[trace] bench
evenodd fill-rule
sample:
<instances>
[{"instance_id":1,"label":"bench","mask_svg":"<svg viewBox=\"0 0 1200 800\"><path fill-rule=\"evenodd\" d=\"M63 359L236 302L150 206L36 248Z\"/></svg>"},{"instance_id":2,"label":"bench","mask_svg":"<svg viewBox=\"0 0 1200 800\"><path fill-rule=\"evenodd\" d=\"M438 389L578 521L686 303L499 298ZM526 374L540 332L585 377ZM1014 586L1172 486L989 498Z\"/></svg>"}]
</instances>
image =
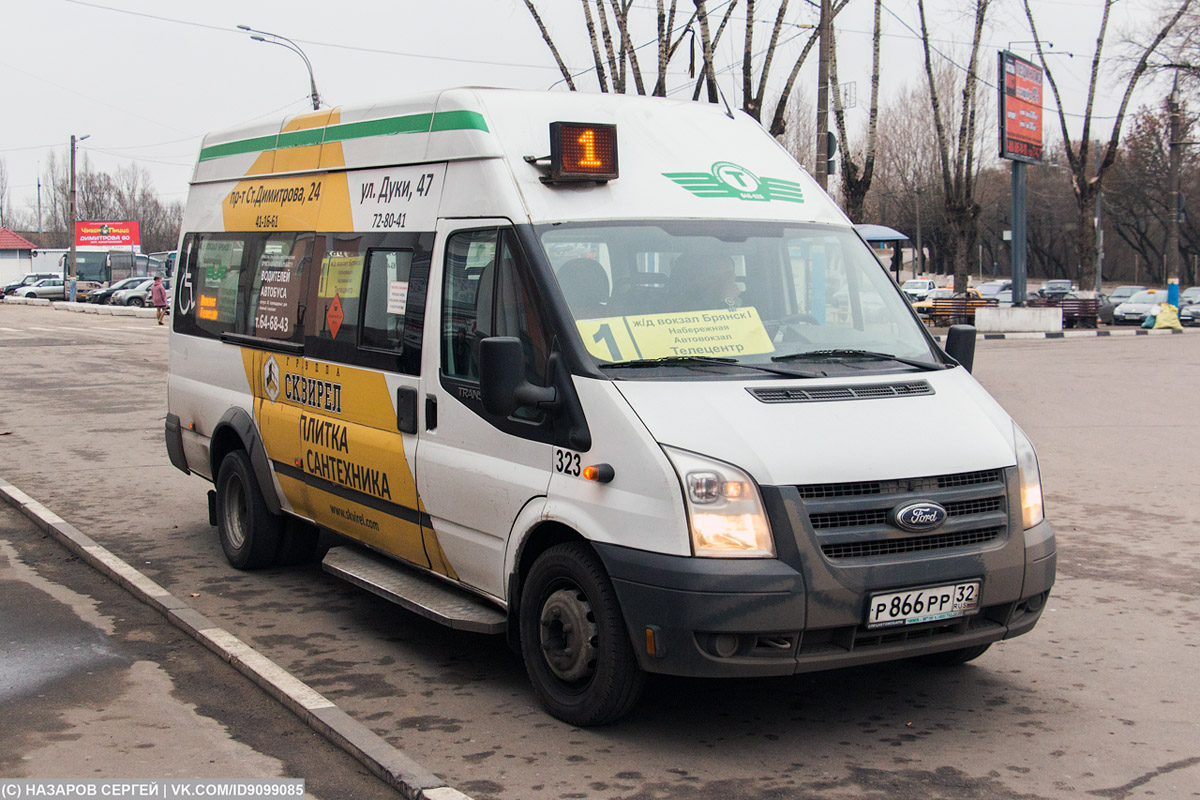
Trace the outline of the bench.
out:
<instances>
[{"instance_id":1,"label":"bench","mask_svg":"<svg viewBox=\"0 0 1200 800\"><path fill-rule=\"evenodd\" d=\"M964 297L936 298L932 300L932 308L929 313L928 318L931 324L937 327L948 326L958 324L974 324L976 309L997 305L997 300L977 297Z\"/></svg>"},{"instance_id":2,"label":"bench","mask_svg":"<svg viewBox=\"0 0 1200 800\"><path fill-rule=\"evenodd\" d=\"M1044 298L1032 299L1026 304L1032 307L1057 307L1062 309L1062 320L1064 328L1097 328L1098 320L1099 300L1095 298Z\"/></svg>"}]
</instances>

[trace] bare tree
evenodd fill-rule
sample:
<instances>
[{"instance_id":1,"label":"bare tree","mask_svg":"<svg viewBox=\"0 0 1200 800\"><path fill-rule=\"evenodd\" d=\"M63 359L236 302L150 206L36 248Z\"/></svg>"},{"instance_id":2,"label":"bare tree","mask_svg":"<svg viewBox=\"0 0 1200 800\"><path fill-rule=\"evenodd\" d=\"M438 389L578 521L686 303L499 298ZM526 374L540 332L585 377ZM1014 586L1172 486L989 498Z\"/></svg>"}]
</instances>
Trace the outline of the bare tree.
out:
<instances>
[{"instance_id":1,"label":"bare tree","mask_svg":"<svg viewBox=\"0 0 1200 800\"><path fill-rule=\"evenodd\" d=\"M924 0L918 0L925 67L937 141L945 209L953 243L952 256L955 292L965 292L969 282L969 255L976 237L975 221L980 211L975 195L976 168L974 149L976 134L977 88L978 82L977 67L984 23L990 0L975 0L972 44L962 91L957 133L952 140L948 133L932 62L930 38Z\"/></svg>"},{"instance_id":2,"label":"bare tree","mask_svg":"<svg viewBox=\"0 0 1200 800\"><path fill-rule=\"evenodd\" d=\"M635 32L631 12L636 8L631 0L580 0L584 25L590 46L593 65L586 72L594 72L600 91L647 93L636 51L651 43L656 44L658 74L651 91L655 96L665 96L669 89L667 78L668 67L685 38L691 37L691 45L699 44L701 56L699 75L694 77L693 100L706 91L708 102L720 102L714 54L721 38L728 30L739 0L732 0L724 5L724 13L714 26L707 0L690 0L694 7L685 20L676 0L656 0L656 31L641 38ZM789 0L780 0L774 9L771 33L762 49L755 50L754 23L764 4L756 0L743 0L745 22L740 81L742 90L742 110L761 123L768 101L767 92L778 46L797 37L783 37L789 7ZM774 136L781 137L786 129L789 102L799 73L817 40L815 29L810 33L781 90L776 97L768 130ZM579 74L571 72L532 0L524 0L568 87L576 91ZM850 0L837 0L833 7L834 18L848 4Z\"/></svg>"},{"instance_id":3,"label":"bare tree","mask_svg":"<svg viewBox=\"0 0 1200 800\"><path fill-rule=\"evenodd\" d=\"M1068 128L1066 112L1058 86L1040 41L1029 0L1023 0L1024 10L1037 47L1038 56L1055 99L1077 206L1078 220L1076 247L1081 271L1080 280L1083 290L1090 291L1095 287L1097 279L1097 248L1094 217L1095 203L1106 175L1115 163L1125 115L1134 89L1147 70L1151 58L1190 7L1192 0L1183 0L1175 11L1167 16L1148 44L1138 47L1141 52L1127 80L1118 112L1114 119L1107 145L1093 175L1089 175L1091 159L1093 109L1102 63L1101 55L1106 41L1111 9L1118 0L1105 0L1092 61L1091 75L1080 138L1073 141Z\"/></svg>"},{"instance_id":4,"label":"bare tree","mask_svg":"<svg viewBox=\"0 0 1200 800\"><path fill-rule=\"evenodd\" d=\"M845 109L840 91L833 91L835 119L839 137L842 172L841 177L841 187L844 210L853 222L863 222L865 197L871 186L875 165L877 140L878 102L880 78L881 0L875 0L874 7L873 54L871 82L871 94L867 134L861 168L853 155L850 138L847 134ZM837 70L837 51L834 47L831 68L831 81L835 88L839 86Z\"/></svg>"}]
</instances>

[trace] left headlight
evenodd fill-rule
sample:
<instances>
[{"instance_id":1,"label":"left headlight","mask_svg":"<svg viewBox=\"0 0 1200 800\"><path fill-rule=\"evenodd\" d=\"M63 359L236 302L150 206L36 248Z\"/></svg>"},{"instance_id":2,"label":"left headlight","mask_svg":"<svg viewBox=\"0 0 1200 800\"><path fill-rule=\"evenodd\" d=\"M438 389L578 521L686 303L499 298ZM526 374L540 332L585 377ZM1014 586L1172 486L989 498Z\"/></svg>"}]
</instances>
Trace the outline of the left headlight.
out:
<instances>
[{"instance_id":1,"label":"left headlight","mask_svg":"<svg viewBox=\"0 0 1200 800\"><path fill-rule=\"evenodd\" d=\"M1014 421L1013 426L1023 520L1023 528L1027 530L1044 520L1043 497L1042 493L1039 468L1035 451L1029 439Z\"/></svg>"},{"instance_id":2,"label":"left headlight","mask_svg":"<svg viewBox=\"0 0 1200 800\"><path fill-rule=\"evenodd\" d=\"M774 557L776 553L768 521L765 515L756 483L743 471L734 466L689 452L663 446L680 479L685 499L694 554L703 557L736 558Z\"/></svg>"}]
</instances>

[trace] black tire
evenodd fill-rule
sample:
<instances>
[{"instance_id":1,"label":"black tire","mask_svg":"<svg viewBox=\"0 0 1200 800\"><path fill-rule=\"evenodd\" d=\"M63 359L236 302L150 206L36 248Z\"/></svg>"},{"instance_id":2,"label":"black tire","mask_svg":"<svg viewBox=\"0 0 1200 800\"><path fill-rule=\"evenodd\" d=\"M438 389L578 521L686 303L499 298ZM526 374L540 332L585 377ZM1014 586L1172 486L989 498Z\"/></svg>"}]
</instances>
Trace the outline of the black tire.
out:
<instances>
[{"instance_id":1,"label":"black tire","mask_svg":"<svg viewBox=\"0 0 1200 800\"><path fill-rule=\"evenodd\" d=\"M585 543L573 542L556 545L539 556L528 573L522 590L519 623L522 655L536 695L550 714L579 728L611 723L628 713L639 699L646 677L638 665L613 586L597 556Z\"/></svg>"},{"instance_id":2,"label":"black tire","mask_svg":"<svg viewBox=\"0 0 1200 800\"><path fill-rule=\"evenodd\" d=\"M973 660L984 654L990 647L991 643L972 647L964 648L919 656L916 660L924 664L932 666L951 666L963 664Z\"/></svg>"},{"instance_id":3,"label":"black tire","mask_svg":"<svg viewBox=\"0 0 1200 800\"><path fill-rule=\"evenodd\" d=\"M127 300L127 305L138 307L142 307L145 305L145 301L140 297L134 297Z\"/></svg>"},{"instance_id":4,"label":"black tire","mask_svg":"<svg viewBox=\"0 0 1200 800\"><path fill-rule=\"evenodd\" d=\"M287 518L276 562L281 566L294 566L306 564L313 561L317 552L320 535L319 530L315 525L296 518Z\"/></svg>"},{"instance_id":5,"label":"black tire","mask_svg":"<svg viewBox=\"0 0 1200 800\"><path fill-rule=\"evenodd\" d=\"M225 456L221 464L216 485L216 504L219 539L226 558L233 567L242 570L260 569L274 564L279 552L284 519L271 513L266 504L256 479L248 456L244 450L234 450Z\"/></svg>"}]
</instances>

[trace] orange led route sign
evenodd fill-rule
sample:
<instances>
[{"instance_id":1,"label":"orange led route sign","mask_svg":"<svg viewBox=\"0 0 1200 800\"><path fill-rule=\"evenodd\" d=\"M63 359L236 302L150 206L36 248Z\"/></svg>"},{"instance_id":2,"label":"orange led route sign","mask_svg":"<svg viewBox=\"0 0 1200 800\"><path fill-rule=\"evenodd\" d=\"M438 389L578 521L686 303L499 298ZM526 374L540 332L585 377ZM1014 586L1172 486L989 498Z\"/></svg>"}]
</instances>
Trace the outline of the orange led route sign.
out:
<instances>
[{"instance_id":1,"label":"orange led route sign","mask_svg":"<svg viewBox=\"0 0 1200 800\"><path fill-rule=\"evenodd\" d=\"M1000 141L1000 157L1032 163L1041 163L1043 154L1042 120L1043 69L1005 50L998 53Z\"/></svg>"},{"instance_id":2,"label":"orange led route sign","mask_svg":"<svg viewBox=\"0 0 1200 800\"><path fill-rule=\"evenodd\" d=\"M75 221L75 243L77 247L89 246L112 247L140 247L140 226L138 221Z\"/></svg>"}]
</instances>

